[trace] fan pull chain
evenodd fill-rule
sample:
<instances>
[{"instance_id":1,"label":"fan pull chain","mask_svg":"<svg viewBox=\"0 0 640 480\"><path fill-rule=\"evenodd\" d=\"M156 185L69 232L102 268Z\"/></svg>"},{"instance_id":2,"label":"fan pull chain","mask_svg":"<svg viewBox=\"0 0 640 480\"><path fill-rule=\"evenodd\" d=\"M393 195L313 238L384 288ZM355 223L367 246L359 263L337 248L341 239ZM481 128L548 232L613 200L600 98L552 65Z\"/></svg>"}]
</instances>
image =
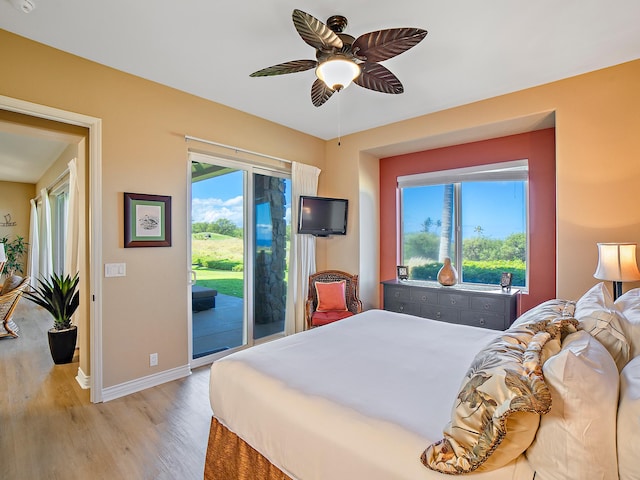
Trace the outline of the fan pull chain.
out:
<instances>
[{"instance_id":1,"label":"fan pull chain","mask_svg":"<svg viewBox=\"0 0 640 480\"><path fill-rule=\"evenodd\" d=\"M337 97L338 121L338 146L341 146L341 96L339 91Z\"/></svg>"}]
</instances>

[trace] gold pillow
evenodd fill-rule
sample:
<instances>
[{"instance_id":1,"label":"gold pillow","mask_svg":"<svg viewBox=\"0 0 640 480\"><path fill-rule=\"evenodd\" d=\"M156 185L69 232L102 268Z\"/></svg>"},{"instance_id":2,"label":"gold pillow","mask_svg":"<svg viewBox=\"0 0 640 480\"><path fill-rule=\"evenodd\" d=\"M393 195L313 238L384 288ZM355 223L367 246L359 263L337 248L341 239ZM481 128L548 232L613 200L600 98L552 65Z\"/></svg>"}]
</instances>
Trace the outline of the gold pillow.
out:
<instances>
[{"instance_id":1,"label":"gold pillow","mask_svg":"<svg viewBox=\"0 0 640 480\"><path fill-rule=\"evenodd\" d=\"M553 320L547 318L538 322L526 322L511 327L477 354L465 377L452 411L452 419L444 430L444 438L428 447L421 456L422 463L430 469L449 474L461 474L476 471L489 471L505 465L521 455L533 441L539 424L540 416L551 409L551 395L542 375L543 361L559 351L563 334L576 331L577 321L560 316Z\"/></svg>"},{"instance_id":2,"label":"gold pillow","mask_svg":"<svg viewBox=\"0 0 640 480\"><path fill-rule=\"evenodd\" d=\"M576 302L562 299L550 299L538 305L519 316L512 325L511 327L525 323L533 323L544 320L554 321L559 318L574 318L576 307Z\"/></svg>"}]
</instances>

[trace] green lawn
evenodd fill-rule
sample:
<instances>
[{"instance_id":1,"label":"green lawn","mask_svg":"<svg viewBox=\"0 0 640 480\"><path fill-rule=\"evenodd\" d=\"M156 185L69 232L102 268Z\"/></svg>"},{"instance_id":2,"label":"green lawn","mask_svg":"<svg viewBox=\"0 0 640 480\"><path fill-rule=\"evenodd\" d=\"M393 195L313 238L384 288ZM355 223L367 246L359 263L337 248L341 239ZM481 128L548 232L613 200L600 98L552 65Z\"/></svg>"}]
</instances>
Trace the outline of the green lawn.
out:
<instances>
[{"instance_id":1,"label":"green lawn","mask_svg":"<svg viewBox=\"0 0 640 480\"><path fill-rule=\"evenodd\" d=\"M193 270L196 274L196 285L212 288L223 294L243 298L244 273L240 271L232 271L232 268L243 270L243 239L212 233L206 238L200 238L203 234L194 234L192 240L192 260Z\"/></svg>"},{"instance_id":2,"label":"green lawn","mask_svg":"<svg viewBox=\"0 0 640 480\"><path fill-rule=\"evenodd\" d=\"M216 289L218 293L243 298L243 272L236 272L221 270L214 270L201 267L194 267L193 269L196 273L196 284L201 286Z\"/></svg>"}]
</instances>

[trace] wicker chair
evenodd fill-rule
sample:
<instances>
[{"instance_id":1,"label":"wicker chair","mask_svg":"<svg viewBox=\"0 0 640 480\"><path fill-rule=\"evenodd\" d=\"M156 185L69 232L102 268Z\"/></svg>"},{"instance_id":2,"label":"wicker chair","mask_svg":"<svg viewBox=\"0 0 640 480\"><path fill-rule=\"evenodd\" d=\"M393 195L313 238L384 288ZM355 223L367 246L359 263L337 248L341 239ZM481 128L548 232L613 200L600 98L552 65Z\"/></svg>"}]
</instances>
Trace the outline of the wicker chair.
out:
<instances>
[{"instance_id":1,"label":"wicker chair","mask_svg":"<svg viewBox=\"0 0 640 480\"><path fill-rule=\"evenodd\" d=\"M309 289L308 296L305 307L305 315L307 328L311 328L342 319L355 314L362 312L362 301L357 297L358 279L358 275L354 275L338 270L327 270L312 274L309 278ZM343 280L346 282L345 288L346 312L331 312L328 319L326 315L317 315L322 312L316 312L318 301L316 287L316 282L337 282Z\"/></svg>"},{"instance_id":2,"label":"wicker chair","mask_svg":"<svg viewBox=\"0 0 640 480\"><path fill-rule=\"evenodd\" d=\"M16 324L11 319L14 311L24 291L29 286L29 278L25 277L16 287L9 291L0 295L0 319L2 322L2 328L0 328L0 338L5 337L11 337L15 338L19 336L16 332L19 330Z\"/></svg>"}]
</instances>

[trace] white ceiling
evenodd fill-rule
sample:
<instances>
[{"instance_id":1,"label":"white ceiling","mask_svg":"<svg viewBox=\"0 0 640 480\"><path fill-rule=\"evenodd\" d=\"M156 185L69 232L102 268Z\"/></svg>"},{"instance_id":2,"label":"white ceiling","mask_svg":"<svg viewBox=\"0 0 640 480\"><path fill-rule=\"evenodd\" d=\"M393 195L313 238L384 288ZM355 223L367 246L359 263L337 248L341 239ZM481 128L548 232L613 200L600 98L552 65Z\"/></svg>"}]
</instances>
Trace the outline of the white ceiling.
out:
<instances>
[{"instance_id":1,"label":"white ceiling","mask_svg":"<svg viewBox=\"0 0 640 480\"><path fill-rule=\"evenodd\" d=\"M0 180L4 181L36 184L46 171L59 157L70 144L79 142L81 137L75 135L32 127L11 122L0 121Z\"/></svg>"},{"instance_id":2,"label":"white ceiling","mask_svg":"<svg viewBox=\"0 0 640 480\"><path fill-rule=\"evenodd\" d=\"M640 58L640 0L538 0L532 3L521 0L397 0L391 1L337 0L267 0L248 2L217 2L209 0L34 0L37 8L27 15L13 7L11 0L0 0L0 28L94 61L238 109L326 140L355 132L522 89ZM396 27L420 27L430 32L420 44L399 56L382 63L403 82L406 92L398 96L373 92L354 85L335 95L319 109L310 102L310 90L315 74L311 71L273 77L249 78L251 72L283 61L314 58L314 50L298 36L290 16L295 7L324 21L333 14L345 15L350 22L345 32L355 37L373 30Z\"/></svg>"},{"instance_id":3,"label":"white ceiling","mask_svg":"<svg viewBox=\"0 0 640 480\"><path fill-rule=\"evenodd\" d=\"M0 179L5 181L27 183L36 183L45 172L66 148L66 144L61 142L8 133L0 131ZM29 160L27 165L25 159Z\"/></svg>"}]
</instances>

